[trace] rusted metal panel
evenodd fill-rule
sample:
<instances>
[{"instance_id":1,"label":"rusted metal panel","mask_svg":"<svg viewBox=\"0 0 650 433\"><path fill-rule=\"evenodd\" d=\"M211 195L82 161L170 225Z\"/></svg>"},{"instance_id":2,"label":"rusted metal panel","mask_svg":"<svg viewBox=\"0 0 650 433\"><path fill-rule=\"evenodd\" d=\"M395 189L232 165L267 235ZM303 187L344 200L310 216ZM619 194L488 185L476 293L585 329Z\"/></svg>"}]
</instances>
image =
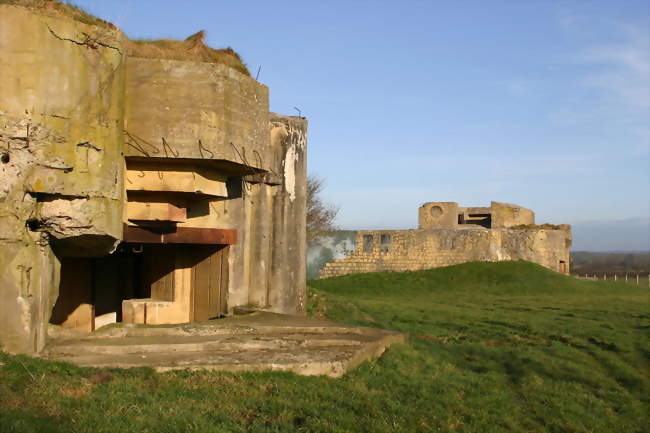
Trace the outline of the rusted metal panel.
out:
<instances>
[{"instance_id":1,"label":"rusted metal panel","mask_svg":"<svg viewBox=\"0 0 650 433\"><path fill-rule=\"evenodd\" d=\"M165 233L163 236L163 243L177 243L200 244L215 244L228 245L237 243L237 230L227 229L187 228L179 227L176 232L170 233Z\"/></svg>"},{"instance_id":2,"label":"rusted metal panel","mask_svg":"<svg viewBox=\"0 0 650 433\"><path fill-rule=\"evenodd\" d=\"M158 233L145 228L135 226L123 225L123 239L125 242L142 243L163 243L162 233Z\"/></svg>"},{"instance_id":3,"label":"rusted metal panel","mask_svg":"<svg viewBox=\"0 0 650 433\"><path fill-rule=\"evenodd\" d=\"M124 228L123 238L125 242L140 243L157 243L161 244L172 243L199 244L208 245L231 245L237 243L237 230L229 229L196 228L184 227L178 227L169 231L163 231L162 229L153 227L149 228L125 225Z\"/></svg>"}]
</instances>

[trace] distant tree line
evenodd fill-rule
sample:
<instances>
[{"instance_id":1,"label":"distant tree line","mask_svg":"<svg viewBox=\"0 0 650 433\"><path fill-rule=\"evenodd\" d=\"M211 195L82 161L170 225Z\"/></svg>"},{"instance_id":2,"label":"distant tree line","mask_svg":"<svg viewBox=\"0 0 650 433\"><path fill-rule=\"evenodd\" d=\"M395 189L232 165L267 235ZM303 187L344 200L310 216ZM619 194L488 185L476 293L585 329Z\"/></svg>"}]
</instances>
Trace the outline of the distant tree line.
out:
<instances>
[{"instance_id":1,"label":"distant tree line","mask_svg":"<svg viewBox=\"0 0 650 433\"><path fill-rule=\"evenodd\" d=\"M580 275L585 274L594 274L598 275L609 274L640 274L645 275L650 273L650 252L636 252L632 253L620 252L601 252L571 251L571 273Z\"/></svg>"}]
</instances>

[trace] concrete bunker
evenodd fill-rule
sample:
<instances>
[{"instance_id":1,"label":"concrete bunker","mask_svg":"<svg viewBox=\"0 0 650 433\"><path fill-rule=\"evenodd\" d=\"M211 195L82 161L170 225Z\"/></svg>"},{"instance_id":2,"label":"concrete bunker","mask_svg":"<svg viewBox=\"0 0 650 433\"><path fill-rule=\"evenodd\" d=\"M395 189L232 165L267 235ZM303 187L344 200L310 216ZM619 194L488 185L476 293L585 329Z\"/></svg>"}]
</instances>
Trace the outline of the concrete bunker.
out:
<instances>
[{"instance_id":1,"label":"concrete bunker","mask_svg":"<svg viewBox=\"0 0 650 433\"><path fill-rule=\"evenodd\" d=\"M365 231L356 232L356 249L344 257L324 264L320 270L321 278L353 273L370 272L419 270L474 261L528 260L564 274L569 274L569 251L572 241L570 225L536 225L533 211L517 205L492 201L490 207L460 207L456 202L430 202L422 205L419 210L419 226L417 230ZM324 248L319 245L312 245L311 248Z\"/></svg>"},{"instance_id":2,"label":"concrete bunker","mask_svg":"<svg viewBox=\"0 0 650 433\"><path fill-rule=\"evenodd\" d=\"M302 315L305 308L305 218L307 120L301 117L284 116L269 112L268 88L252 78L232 51L211 49L199 38L192 39L193 53L203 53L200 58L176 58L161 51L130 50L134 46L120 30L106 23L87 24L66 16L4 3L0 8L0 26L3 36L0 56L14 60L0 65L0 147L3 151L0 178L0 346L11 352L37 353L47 342L48 327L57 326L88 332L111 323L156 324L186 323L231 315L240 306L271 312ZM90 47L75 42L84 39L103 42Z\"/></svg>"}]
</instances>

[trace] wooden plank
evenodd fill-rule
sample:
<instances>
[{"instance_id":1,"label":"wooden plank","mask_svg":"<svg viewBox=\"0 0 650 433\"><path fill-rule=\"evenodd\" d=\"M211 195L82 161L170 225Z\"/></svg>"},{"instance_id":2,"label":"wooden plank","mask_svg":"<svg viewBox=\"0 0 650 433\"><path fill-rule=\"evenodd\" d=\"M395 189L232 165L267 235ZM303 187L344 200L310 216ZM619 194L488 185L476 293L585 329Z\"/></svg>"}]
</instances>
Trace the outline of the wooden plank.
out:
<instances>
[{"instance_id":1,"label":"wooden plank","mask_svg":"<svg viewBox=\"0 0 650 433\"><path fill-rule=\"evenodd\" d=\"M177 222L185 222L187 218L186 212L186 208L182 208L170 203L149 202L129 201L127 203L127 219L134 221L154 221Z\"/></svg>"},{"instance_id":2,"label":"wooden plank","mask_svg":"<svg viewBox=\"0 0 650 433\"><path fill-rule=\"evenodd\" d=\"M194 321L204 321L209 319L209 297L210 275L210 257L208 256L197 263L193 268L193 275L194 307ZM201 253L201 251L197 251L197 253Z\"/></svg>"},{"instance_id":3,"label":"wooden plank","mask_svg":"<svg viewBox=\"0 0 650 433\"><path fill-rule=\"evenodd\" d=\"M203 196L221 197L226 198L228 194L225 176L214 173L208 173L208 178L202 170L182 171L162 170L159 168L152 170L133 170L127 169L126 176L127 182L125 185L127 191L142 191L166 193L171 193L178 192L196 194Z\"/></svg>"},{"instance_id":4,"label":"wooden plank","mask_svg":"<svg viewBox=\"0 0 650 433\"><path fill-rule=\"evenodd\" d=\"M221 286L221 267L222 253L223 249L219 249L214 251L210 258L210 292L209 296L210 304L210 309L209 314L211 318L220 316L221 312L220 304L221 300L220 292Z\"/></svg>"},{"instance_id":5,"label":"wooden plank","mask_svg":"<svg viewBox=\"0 0 650 433\"><path fill-rule=\"evenodd\" d=\"M222 315L226 315L228 311L227 306L227 297L229 281L229 245L227 245L220 250L221 256L221 272L220 274L221 278L219 294L220 296L220 312Z\"/></svg>"}]
</instances>

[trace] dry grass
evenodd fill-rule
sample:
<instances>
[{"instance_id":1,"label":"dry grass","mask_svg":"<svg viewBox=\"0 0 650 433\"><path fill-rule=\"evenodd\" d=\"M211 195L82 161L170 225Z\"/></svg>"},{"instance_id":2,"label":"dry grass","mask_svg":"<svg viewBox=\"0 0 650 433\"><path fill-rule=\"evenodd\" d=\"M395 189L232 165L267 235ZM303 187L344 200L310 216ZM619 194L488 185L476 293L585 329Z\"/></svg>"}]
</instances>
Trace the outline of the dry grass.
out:
<instances>
[{"instance_id":1,"label":"dry grass","mask_svg":"<svg viewBox=\"0 0 650 433\"><path fill-rule=\"evenodd\" d=\"M232 48L218 49L213 49L205 44L205 31L202 30L186 39L182 41L169 39L153 40L135 40L127 42L127 51L130 56L134 57L179 60L194 61L224 64L233 68L247 75L251 74L239 55Z\"/></svg>"},{"instance_id":2,"label":"dry grass","mask_svg":"<svg viewBox=\"0 0 650 433\"><path fill-rule=\"evenodd\" d=\"M561 230L566 229L566 225L557 225L545 223L546 224L523 224L510 227L512 229L538 229L557 230Z\"/></svg>"},{"instance_id":3,"label":"dry grass","mask_svg":"<svg viewBox=\"0 0 650 433\"><path fill-rule=\"evenodd\" d=\"M6 4L20 6L37 11L47 15L59 17L67 17L86 24L114 29L117 27L111 23L96 17L88 13L81 8L72 4L62 2L58 0L0 0L0 4Z\"/></svg>"},{"instance_id":4,"label":"dry grass","mask_svg":"<svg viewBox=\"0 0 650 433\"><path fill-rule=\"evenodd\" d=\"M128 40L124 43L128 56L147 58L193 61L223 64L235 69L250 77L250 72L241 58L232 48L214 49L205 44L205 31L200 31L184 40L163 39L159 40ZM74 5L57 0L0 0L0 5L4 4L20 6L50 16L71 18L79 22L89 25L116 30L116 26L111 23L96 17L88 13L81 8Z\"/></svg>"}]
</instances>

